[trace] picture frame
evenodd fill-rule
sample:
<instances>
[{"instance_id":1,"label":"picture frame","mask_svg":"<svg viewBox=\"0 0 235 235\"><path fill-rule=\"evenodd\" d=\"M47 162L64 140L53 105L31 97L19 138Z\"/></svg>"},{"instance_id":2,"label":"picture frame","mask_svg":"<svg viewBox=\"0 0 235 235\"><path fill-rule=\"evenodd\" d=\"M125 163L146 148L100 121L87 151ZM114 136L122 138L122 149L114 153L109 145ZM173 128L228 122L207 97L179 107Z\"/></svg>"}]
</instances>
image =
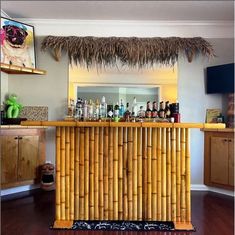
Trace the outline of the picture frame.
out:
<instances>
[{"instance_id":1,"label":"picture frame","mask_svg":"<svg viewBox=\"0 0 235 235\"><path fill-rule=\"evenodd\" d=\"M22 22L17 21L3 17L1 17L0 41L1 43L1 63L36 69L35 45L34 26L26 24Z\"/></svg>"},{"instance_id":2,"label":"picture frame","mask_svg":"<svg viewBox=\"0 0 235 235\"><path fill-rule=\"evenodd\" d=\"M206 123L217 123L222 121L224 121L219 119L218 121L218 117L222 116L221 115L221 109L207 109L206 112Z\"/></svg>"}]
</instances>

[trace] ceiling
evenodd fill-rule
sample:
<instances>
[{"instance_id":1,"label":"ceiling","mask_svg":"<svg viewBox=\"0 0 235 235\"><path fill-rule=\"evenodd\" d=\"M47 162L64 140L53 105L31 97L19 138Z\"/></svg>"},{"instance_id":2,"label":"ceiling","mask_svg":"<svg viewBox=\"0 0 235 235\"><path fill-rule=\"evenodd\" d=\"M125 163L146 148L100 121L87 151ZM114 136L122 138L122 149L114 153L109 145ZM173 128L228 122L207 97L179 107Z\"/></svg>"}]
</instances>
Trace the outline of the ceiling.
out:
<instances>
[{"instance_id":1,"label":"ceiling","mask_svg":"<svg viewBox=\"0 0 235 235\"><path fill-rule=\"evenodd\" d=\"M16 18L48 19L66 19L89 20L129 20L154 21L156 20L169 21L233 21L234 17L234 2L230 0L214 1L8 1L1 0L1 8L9 17Z\"/></svg>"}]
</instances>

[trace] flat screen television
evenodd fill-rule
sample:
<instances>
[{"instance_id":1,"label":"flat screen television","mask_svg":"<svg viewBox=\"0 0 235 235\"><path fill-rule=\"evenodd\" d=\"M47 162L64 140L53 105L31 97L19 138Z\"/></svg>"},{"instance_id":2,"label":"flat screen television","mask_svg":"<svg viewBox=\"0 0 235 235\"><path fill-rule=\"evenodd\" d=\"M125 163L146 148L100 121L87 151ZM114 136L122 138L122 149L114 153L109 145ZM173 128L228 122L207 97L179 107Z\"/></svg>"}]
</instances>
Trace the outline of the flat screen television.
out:
<instances>
[{"instance_id":1,"label":"flat screen television","mask_svg":"<svg viewBox=\"0 0 235 235\"><path fill-rule=\"evenodd\" d=\"M220 93L234 93L234 63L230 63L232 64L227 64L209 67L207 67L206 72L206 92L207 94Z\"/></svg>"}]
</instances>

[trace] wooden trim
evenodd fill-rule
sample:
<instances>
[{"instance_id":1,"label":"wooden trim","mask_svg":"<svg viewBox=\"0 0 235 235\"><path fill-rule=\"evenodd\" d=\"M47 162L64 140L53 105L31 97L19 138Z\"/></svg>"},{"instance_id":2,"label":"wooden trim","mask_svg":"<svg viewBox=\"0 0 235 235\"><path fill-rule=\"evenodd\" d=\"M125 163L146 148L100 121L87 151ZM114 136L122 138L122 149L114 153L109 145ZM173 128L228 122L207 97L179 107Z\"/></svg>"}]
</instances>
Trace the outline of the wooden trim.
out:
<instances>
[{"instance_id":1,"label":"wooden trim","mask_svg":"<svg viewBox=\"0 0 235 235\"><path fill-rule=\"evenodd\" d=\"M201 128L205 129L212 128L221 129L225 128L225 124L221 123L213 124L209 123L173 123L153 122L136 122L138 123L132 122L87 122L67 121L22 121L21 124L23 126L64 126L95 127L154 127L175 128Z\"/></svg>"},{"instance_id":2,"label":"wooden trim","mask_svg":"<svg viewBox=\"0 0 235 235\"><path fill-rule=\"evenodd\" d=\"M194 228L192 224L190 223L192 222L174 222L175 231L176 230L194 230Z\"/></svg>"},{"instance_id":3,"label":"wooden trim","mask_svg":"<svg viewBox=\"0 0 235 235\"><path fill-rule=\"evenodd\" d=\"M54 223L53 228L62 228L60 229L69 228L67 229L72 228L73 224L73 221L71 220L56 220Z\"/></svg>"}]
</instances>

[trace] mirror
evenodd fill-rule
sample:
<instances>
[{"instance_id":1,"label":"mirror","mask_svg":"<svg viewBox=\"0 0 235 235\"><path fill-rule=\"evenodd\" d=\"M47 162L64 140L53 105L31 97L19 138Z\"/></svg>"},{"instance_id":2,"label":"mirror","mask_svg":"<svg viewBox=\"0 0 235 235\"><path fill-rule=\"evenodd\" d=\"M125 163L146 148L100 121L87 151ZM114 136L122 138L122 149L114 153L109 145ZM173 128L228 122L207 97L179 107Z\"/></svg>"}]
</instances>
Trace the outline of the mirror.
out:
<instances>
[{"instance_id":1,"label":"mirror","mask_svg":"<svg viewBox=\"0 0 235 235\"><path fill-rule=\"evenodd\" d=\"M101 100L102 96L105 95L107 104L115 104L122 99L125 105L128 101L131 105L135 96L137 100L138 106L143 105L145 108L147 100L154 101L168 101L173 104L177 99L177 64L173 67L161 66L155 66L154 68L150 68L138 70L133 68L121 67L121 70L117 67L113 68L106 68L101 71L95 68L87 70L88 69L73 65L69 70L69 81L68 100L73 99L76 103L77 97L88 100L91 99L94 101L97 99Z\"/></svg>"}]
</instances>

